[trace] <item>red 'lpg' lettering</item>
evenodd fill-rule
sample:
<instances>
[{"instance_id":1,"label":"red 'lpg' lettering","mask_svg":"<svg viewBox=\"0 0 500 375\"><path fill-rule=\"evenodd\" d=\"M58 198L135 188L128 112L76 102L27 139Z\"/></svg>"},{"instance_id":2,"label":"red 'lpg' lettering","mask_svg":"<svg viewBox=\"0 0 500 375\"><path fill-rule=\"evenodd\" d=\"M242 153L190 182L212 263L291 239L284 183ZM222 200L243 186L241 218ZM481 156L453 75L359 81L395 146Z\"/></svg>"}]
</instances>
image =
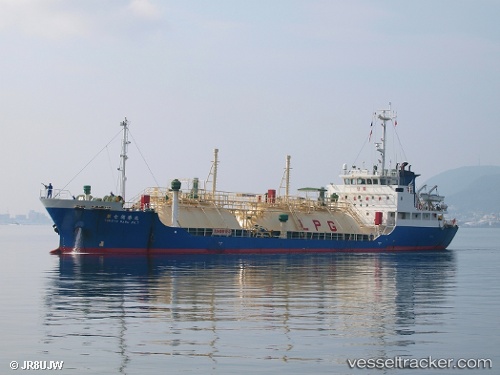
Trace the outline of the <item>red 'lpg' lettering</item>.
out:
<instances>
[{"instance_id":1,"label":"red 'lpg' lettering","mask_svg":"<svg viewBox=\"0 0 500 375\"><path fill-rule=\"evenodd\" d=\"M328 222L327 220L327 223L329 227L332 232L336 232L337 230L336 226L335 226L334 222L329 220Z\"/></svg>"},{"instance_id":2,"label":"red 'lpg' lettering","mask_svg":"<svg viewBox=\"0 0 500 375\"><path fill-rule=\"evenodd\" d=\"M322 226L321 225L320 221L315 219L312 220L312 221L316 229L316 231L318 231L318 227Z\"/></svg>"},{"instance_id":3,"label":"red 'lpg' lettering","mask_svg":"<svg viewBox=\"0 0 500 375\"><path fill-rule=\"evenodd\" d=\"M300 225L304 231L308 231L310 229L305 227L304 226L301 221L300 218L298 221Z\"/></svg>"}]
</instances>

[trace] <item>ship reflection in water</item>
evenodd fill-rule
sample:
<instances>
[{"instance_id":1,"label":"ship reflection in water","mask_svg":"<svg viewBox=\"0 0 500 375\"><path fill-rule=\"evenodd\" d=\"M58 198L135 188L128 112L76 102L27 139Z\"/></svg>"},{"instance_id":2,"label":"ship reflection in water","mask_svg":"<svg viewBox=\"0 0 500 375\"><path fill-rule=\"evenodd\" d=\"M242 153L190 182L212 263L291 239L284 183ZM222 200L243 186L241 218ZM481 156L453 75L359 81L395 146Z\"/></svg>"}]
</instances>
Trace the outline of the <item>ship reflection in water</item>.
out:
<instances>
[{"instance_id":1,"label":"ship reflection in water","mask_svg":"<svg viewBox=\"0 0 500 375\"><path fill-rule=\"evenodd\" d=\"M450 292L454 284L456 265L453 251L419 253L291 255L271 256L184 256L172 257L61 255L58 266L49 274L44 321L47 343L60 348L82 348L80 353L71 352L65 362L80 370L98 370L113 366L122 373L151 370L152 374L167 367L174 372L190 369L206 370L210 373L232 373L247 370L271 372L285 369L301 371L332 373L336 368L346 371L346 358L363 358L403 356L424 350L426 342L439 342L441 335L445 334Z\"/></svg>"}]
</instances>

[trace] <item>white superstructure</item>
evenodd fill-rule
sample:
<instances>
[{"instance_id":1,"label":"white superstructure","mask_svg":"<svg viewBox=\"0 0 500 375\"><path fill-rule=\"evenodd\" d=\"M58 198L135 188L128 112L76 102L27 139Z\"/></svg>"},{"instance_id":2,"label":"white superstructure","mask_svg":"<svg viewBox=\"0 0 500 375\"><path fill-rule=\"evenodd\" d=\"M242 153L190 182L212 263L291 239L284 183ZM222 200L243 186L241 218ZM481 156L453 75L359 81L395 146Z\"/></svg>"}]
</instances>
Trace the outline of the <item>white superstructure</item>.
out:
<instances>
[{"instance_id":1,"label":"white superstructure","mask_svg":"<svg viewBox=\"0 0 500 375\"><path fill-rule=\"evenodd\" d=\"M375 113L383 128L383 136L380 143L375 144L380 155L379 164L373 166L372 170L358 168L354 166L348 170L345 163L341 176L342 184L338 185L332 184L328 186L329 197L348 207L353 216L358 219L361 226L371 227L375 225L380 233L389 231L395 226L440 227L446 224L443 215L448 207L443 203L444 197L432 192L438 187L433 187L428 193L425 185L417 191L415 190L416 179L419 175L411 171L411 166L406 162L396 164L396 168L386 170L386 139L387 123L395 121L396 115L390 110L380 110Z\"/></svg>"}]
</instances>

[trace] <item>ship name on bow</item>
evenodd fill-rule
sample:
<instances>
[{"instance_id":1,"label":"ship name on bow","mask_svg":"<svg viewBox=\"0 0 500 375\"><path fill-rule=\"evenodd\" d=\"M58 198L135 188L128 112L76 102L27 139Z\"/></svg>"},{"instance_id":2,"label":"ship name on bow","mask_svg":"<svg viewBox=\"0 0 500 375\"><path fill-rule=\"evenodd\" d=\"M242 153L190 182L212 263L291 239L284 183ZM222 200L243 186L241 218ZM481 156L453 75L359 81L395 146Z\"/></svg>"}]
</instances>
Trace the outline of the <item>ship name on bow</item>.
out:
<instances>
[{"instance_id":1,"label":"ship name on bow","mask_svg":"<svg viewBox=\"0 0 500 375\"><path fill-rule=\"evenodd\" d=\"M129 224L134 225L139 224L139 218L137 215L125 214L108 214L105 219L106 224L107 223L124 224Z\"/></svg>"}]
</instances>

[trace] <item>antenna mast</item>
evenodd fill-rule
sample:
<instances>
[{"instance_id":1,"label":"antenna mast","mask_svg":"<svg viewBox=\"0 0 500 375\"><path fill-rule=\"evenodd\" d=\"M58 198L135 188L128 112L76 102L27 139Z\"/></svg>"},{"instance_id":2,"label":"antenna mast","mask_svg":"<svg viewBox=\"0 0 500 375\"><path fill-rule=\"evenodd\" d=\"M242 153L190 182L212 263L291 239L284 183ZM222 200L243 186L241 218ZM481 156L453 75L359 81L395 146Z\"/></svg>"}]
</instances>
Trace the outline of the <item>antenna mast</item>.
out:
<instances>
[{"instance_id":1,"label":"antenna mast","mask_svg":"<svg viewBox=\"0 0 500 375\"><path fill-rule=\"evenodd\" d=\"M290 168L291 170L290 164L291 156L287 154L286 159L286 163L284 173L281 181L280 188L280 192L283 187L283 183L284 183L285 193L285 199L287 202L289 197L290 177Z\"/></svg>"},{"instance_id":2,"label":"antenna mast","mask_svg":"<svg viewBox=\"0 0 500 375\"><path fill-rule=\"evenodd\" d=\"M391 102L389 102L389 109L380 110L375 113L380 120L382 120L383 134L382 143L380 148L380 143L377 144L377 150L381 155L381 164L382 174L384 177L387 173L385 168L386 160L386 125L387 121L391 121L396 117L391 108Z\"/></svg>"},{"instance_id":3,"label":"antenna mast","mask_svg":"<svg viewBox=\"0 0 500 375\"><path fill-rule=\"evenodd\" d=\"M287 155L286 160L286 169L285 167L286 177L285 194L287 201L289 197L290 176L290 162L291 156L289 155Z\"/></svg>"},{"instance_id":4,"label":"antenna mast","mask_svg":"<svg viewBox=\"0 0 500 375\"><path fill-rule=\"evenodd\" d=\"M212 191L213 196L215 197L217 182L217 176L218 158L218 154L219 150L217 148L215 149L214 150L213 172Z\"/></svg>"},{"instance_id":5,"label":"antenna mast","mask_svg":"<svg viewBox=\"0 0 500 375\"><path fill-rule=\"evenodd\" d=\"M212 161L212 165L204 185L206 189L211 177L212 177L212 197L215 197L217 185L217 167L219 162L218 159L218 154L219 150L216 147L214 150L214 160Z\"/></svg>"},{"instance_id":6,"label":"antenna mast","mask_svg":"<svg viewBox=\"0 0 500 375\"><path fill-rule=\"evenodd\" d=\"M126 117L124 118L126 119L119 124L123 127L122 149L120 155L121 161L120 166L117 170L121 171L120 192L121 197L125 202L126 184L126 161L128 158L127 154L128 144L131 144L128 140L128 121Z\"/></svg>"}]
</instances>

